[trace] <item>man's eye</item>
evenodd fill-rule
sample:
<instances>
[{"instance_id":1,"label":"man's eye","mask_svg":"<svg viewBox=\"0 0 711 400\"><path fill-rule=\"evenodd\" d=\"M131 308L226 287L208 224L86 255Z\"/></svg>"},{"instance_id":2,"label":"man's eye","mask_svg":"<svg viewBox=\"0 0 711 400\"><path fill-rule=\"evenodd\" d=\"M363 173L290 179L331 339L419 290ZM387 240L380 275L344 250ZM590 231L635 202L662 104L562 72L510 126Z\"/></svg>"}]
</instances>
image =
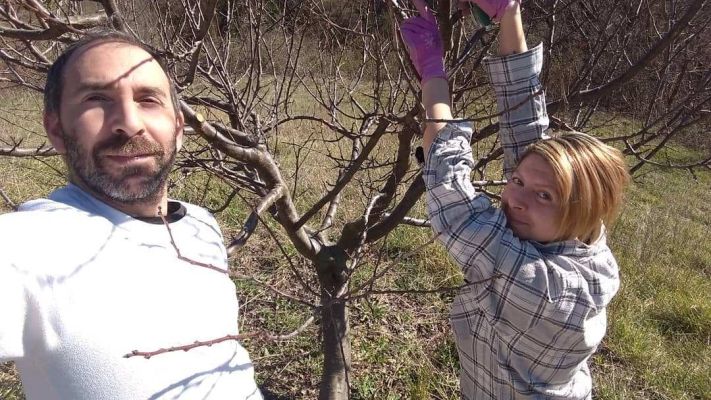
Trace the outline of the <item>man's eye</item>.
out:
<instances>
[{"instance_id":1,"label":"man's eye","mask_svg":"<svg viewBox=\"0 0 711 400\"><path fill-rule=\"evenodd\" d=\"M521 180L519 179L521 178L516 177L512 177L511 181L515 184L517 185L521 185L523 184Z\"/></svg>"},{"instance_id":2,"label":"man's eye","mask_svg":"<svg viewBox=\"0 0 711 400\"><path fill-rule=\"evenodd\" d=\"M138 100L142 103L153 104L161 104L161 103L157 98L153 97L145 97Z\"/></svg>"},{"instance_id":3,"label":"man's eye","mask_svg":"<svg viewBox=\"0 0 711 400\"><path fill-rule=\"evenodd\" d=\"M93 94L86 97L85 101L96 102L105 101L109 99L105 96L96 94Z\"/></svg>"}]
</instances>

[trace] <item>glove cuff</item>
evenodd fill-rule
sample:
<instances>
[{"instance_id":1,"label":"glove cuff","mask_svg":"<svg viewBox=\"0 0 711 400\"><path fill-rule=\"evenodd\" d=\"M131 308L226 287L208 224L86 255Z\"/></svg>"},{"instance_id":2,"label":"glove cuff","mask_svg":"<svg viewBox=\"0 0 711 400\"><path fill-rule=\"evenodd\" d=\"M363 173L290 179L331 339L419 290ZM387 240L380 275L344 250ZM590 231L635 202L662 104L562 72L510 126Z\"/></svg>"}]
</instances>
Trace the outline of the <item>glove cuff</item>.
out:
<instances>
[{"instance_id":1,"label":"glove cuff","mask_svg":"<svg viewBox=\"0 0 711 400\"><path fill-rule=\"evenodd\" d=\"M422 66L420 73L421 79L421 84L433 78L440 78L447 79L447 75L445 71L444 64L444 60L440 58L437 58Z\"/></svg>"}]
</instances>

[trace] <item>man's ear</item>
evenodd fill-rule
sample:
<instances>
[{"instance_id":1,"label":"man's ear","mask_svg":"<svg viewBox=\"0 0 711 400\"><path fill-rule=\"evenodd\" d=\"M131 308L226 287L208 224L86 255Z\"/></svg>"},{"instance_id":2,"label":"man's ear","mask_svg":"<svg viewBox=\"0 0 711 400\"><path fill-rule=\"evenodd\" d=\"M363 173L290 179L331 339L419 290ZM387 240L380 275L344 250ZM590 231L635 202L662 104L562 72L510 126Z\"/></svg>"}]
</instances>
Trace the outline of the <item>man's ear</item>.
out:
<instances>
[{"instance_id":1,"label":"man's ear","mask_svg":"<svg viewBox=\"0 0 711 400\"><path fill-rule=\"evenodd\" d=\"M184 128L184 116L182 111L178 111L176 115L176 152L180 151L182 147L183 142Z\"/></svg>"},{"instance_id":2,"label":"man's ear","mask_svg":"<svg viewBox=\"0 0 711 400\"><path fill-rule=\"evenodd\" d=\"M66 150L60 119L58 113L54 112L45 112L43 115L43 124L49 140L57 152L61 154L65 154Z\"/></svg>"}]
</instances>

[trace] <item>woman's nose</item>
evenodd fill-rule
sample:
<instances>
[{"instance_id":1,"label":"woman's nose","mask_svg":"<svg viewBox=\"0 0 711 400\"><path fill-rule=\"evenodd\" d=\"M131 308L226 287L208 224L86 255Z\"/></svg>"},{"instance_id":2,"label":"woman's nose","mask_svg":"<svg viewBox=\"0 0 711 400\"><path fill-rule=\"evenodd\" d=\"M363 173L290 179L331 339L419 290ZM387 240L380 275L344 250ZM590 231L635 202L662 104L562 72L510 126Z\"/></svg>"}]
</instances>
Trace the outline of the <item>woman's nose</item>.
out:
<instances>
[{"instance_id":1,"label":"woman's nose","mask_svg":"<svg viewBox=\"0 0 711 400\"><path fill-rule=\"evenodd\" d=\"M523 210L527 208L526 199L526 192L522 189L518 188L511 191L508 202L510 207Z\"/></svg>"}]
</instances>

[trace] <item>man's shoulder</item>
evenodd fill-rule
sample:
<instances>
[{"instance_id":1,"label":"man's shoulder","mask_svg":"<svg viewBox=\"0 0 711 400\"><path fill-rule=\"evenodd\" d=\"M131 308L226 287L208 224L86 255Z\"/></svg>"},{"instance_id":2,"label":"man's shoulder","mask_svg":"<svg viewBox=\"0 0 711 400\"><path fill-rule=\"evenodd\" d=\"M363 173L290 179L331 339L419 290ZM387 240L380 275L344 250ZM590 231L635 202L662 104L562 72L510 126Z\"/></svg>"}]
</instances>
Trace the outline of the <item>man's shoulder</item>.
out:
<instances>
[{"instance_id":1,"label":"man's shoulder","mask_svg":"<svg viewBox=\"0 0 711 400\"><path fill-rule=\"evenodd\" d=\"M45 221L48 217L57 218L77 210L70 206L48 199L43 198L28 201L19 205L16 211L7 213L0 215L0 231L4 232L6 228L19 228L35 222Z\"/></svg>"},{"instance_id":2,"label":"man's shoulder","mask_svg":"<svg viewBox=\"0 0 711 400\"><path fill-rule=\"evenodd\" d=\"M17 213L33 213L67 211L72 211L76 209L64 203L47 198L41 198L39 199L30 200L18 206ZM24 215L33 215L31 214L21 214Z\"/></svg>"},{"instance_id":3,"label":"man's shoulder","mask_svg":"<svg viewBox=\"0 0 711 400\"><path fill-rule=\"evenodd\" d=\"M28 241L41 242L49 238L53 241L60 241L74 237L81 233L87 225L82 221L97 220L96 218L91 219L92 215L71 205L57 201L43 198L28 201L20 205L17 211L0 215L0 241L6 244L17 243Z\"/></svg>"},{"instance_id":4,"label":"man's shoulder","mask_svg":"<svg viewBox=\"0 0 711 400\"><path fill-rule=\"evenodd\" d=\"M66 227L77 226L71 223L77 218L68 218L68 214L72 213L68 206L45 199L38 199L21 204L17 211L0 215L0 254L4 254L0 262L0 269L9 264L23 270L25 262L41 258L55 247L55 243L69 240L73 230ZM30 262L34 265L38 263Z\"/></svg>"}]
</instances>

